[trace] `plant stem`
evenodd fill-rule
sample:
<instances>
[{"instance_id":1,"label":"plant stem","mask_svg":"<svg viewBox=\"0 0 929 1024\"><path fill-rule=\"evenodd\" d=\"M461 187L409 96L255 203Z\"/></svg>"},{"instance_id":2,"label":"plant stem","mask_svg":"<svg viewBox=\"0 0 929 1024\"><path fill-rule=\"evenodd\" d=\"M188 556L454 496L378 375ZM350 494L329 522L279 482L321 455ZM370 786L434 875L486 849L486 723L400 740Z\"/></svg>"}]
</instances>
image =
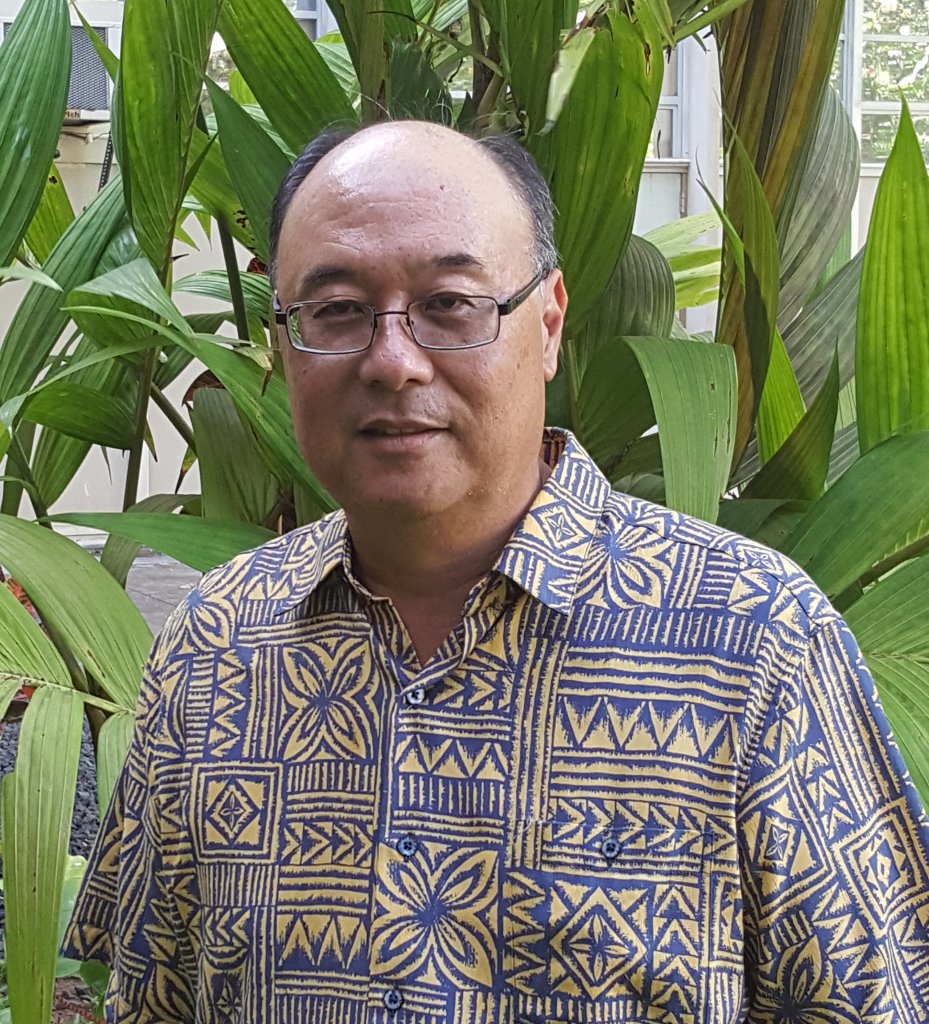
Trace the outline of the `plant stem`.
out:
<instances>
[{"instance_id":1,"label":"plant stem","mask_svg":"<svg viewBox=\"0 0 929 1024\"><path fill-rule=\"evenodd\" d=\"M14 434L11 438L8 454L10 461L14 464L23 480L28 484L26 489L33 507L37 520L47 520L49 510L42 500L26 456L18 436ZM51 529L51 524L46 521L41 524Z\"/></svg>"},{"instance_id":2,"label":"plant stem","mask_svg":"<svg viewBox=\"0 0 929 1024\"><path fill-rule=\"evenodd\" d=\"M178 432L181 437L196 455L196 442L192 429L179 412L167 398L164 393L156 384L152 382L151 389L151 396L155 404L161 411Z\"/></svg>"},{"instance_id":3,"label":"plant stem","mask_svg":"<svg viewBox=\"0 0 929 1024\"><path fill-rule=\"evenodd\" d=\"M491 72L481 61L474 59L473 64L472 94L474 103L480 109L491 79ZM486 56L483 33L481 23L481 14L477 3L473 0L469 0L468 7L471 36L471 44L473 49Z\"/></svg>"},{"instance_id":4,"label":"plant stem","mask_svg":"<svg viewBox=\"0 0 929 1024\"><path fill-rule=\"evenodd\" d=\"M158 353L158 346L144 353L135 416L133 444L130 449L123 503L124 511L137 503L141 464L145 443L145 433L147 421L148 403L151 392Z\"/></svg>"},{"instance_id":5,"label":"plant stem","mask_svg":"<svg viewBox=\"0 0 929 1024\"><path fill-rule=\"evenodd\" d=\"M867 587L895 568L907 561L918 556L929 549L929 533L896 552L875 566L860 578L858 582L863 589Z\"/></svg>"},{"instance_id":6,"label":"plant stem","mask_svg":"<svg viewBox=\"0 0 929 1024\"><path fill-rule=\"evenodd\" d=\"M239 338L245 341L249 340L248 321L242 284L234 247L234 242L231 234L221 218L217 218L217 226L221 243L225 265L228 277L237 330Z\"/></svg>"}]
</instances>

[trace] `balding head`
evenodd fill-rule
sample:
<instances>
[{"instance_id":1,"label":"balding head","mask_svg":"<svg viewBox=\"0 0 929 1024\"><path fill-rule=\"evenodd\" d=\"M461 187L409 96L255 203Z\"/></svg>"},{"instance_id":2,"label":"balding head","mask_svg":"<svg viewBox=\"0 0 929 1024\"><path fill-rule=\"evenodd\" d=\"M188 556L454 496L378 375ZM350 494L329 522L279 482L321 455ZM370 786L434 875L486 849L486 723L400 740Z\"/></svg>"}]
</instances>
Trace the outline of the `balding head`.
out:
<instances>
[{"instance_id":1,"label":"balding head","mask_svg":"<svg viewBox=\"0 0 929 1024\"><path fill-rule=\"evenodd\" d=\"M404 121L383 123L355 130L328 129L314 138L294 163L280 187L273 204L270 227L270 271L272 280L276 285L278 253L283 224L295 196L309 176L320 166L322 171L337 156L346 158L337 165L364 167L365 158L403 162L404 158L431 156L438 161L464 162L474 168L480 183L495 178L523 208L531 239L531 260L537 272L548 272L559 264L554 239L554 210L549 189L532 157L512 137L501 135L484 137L476 141L450 129L428 122Z\"/></svg>"}]
</instances>

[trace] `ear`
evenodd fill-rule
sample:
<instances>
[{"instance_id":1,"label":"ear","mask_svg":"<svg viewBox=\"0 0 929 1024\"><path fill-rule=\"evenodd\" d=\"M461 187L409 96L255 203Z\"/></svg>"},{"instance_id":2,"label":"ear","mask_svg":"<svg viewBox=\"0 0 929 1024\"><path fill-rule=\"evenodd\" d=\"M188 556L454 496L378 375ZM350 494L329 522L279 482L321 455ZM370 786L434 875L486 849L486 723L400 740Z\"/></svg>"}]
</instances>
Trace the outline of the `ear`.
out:
<instances>
[{"instance_id":1,"label":"ear","mask_svg":"<svg viewBox=\"0 0 929 1024\"><path fill-rule=\"evenodd\" d=\"M546 382L552 380L557 371L559 354L568 300L562 272L557 269L550 273L543 284L543 310L542 317L545 330L543 342L543 357L544 377Z\"/></svg>"}]
</instances>

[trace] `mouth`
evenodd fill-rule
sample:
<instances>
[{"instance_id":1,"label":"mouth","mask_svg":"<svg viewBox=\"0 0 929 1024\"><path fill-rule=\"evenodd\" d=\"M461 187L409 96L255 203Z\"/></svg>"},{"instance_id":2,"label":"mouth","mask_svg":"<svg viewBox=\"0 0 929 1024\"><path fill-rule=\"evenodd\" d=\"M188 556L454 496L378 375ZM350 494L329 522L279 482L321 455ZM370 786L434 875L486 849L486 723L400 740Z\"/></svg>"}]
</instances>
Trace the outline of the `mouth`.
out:
<instances>
[{"instance_id":1,"label":"mouth","mask_svg":"<svg viewBox=\"0 0 929 1024\"><path fill-rule=\"evenodd\" d=\"M428 423L412 422L395 423L378 421L365 424L359 431L362 435L372 437L410 437L419 435L436 433L446 429L437 425Z\"/></svg>"}]
</instances>

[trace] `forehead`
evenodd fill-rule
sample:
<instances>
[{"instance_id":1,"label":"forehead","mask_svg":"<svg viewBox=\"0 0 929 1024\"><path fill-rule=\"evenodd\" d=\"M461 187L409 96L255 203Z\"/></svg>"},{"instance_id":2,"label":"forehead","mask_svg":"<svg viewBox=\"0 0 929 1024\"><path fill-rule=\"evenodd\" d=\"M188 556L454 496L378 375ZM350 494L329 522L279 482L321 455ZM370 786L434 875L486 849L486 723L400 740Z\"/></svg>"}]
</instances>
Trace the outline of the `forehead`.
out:
<instances>
[{"instance_id":1,"label":"forehead","mask_svg":"<svg viewBox=\"0 0 929 1024\"><path fill-rule=\"evenodd\" d=\"M473 143L447 130L424 130L395 125L396 131L364 131L328 154L298 188L283 223L279 247L279 266L282 282L317 262L341 262L365 268L393 260L400 266L418 260L425 264L453 254L468 253L493 271L531 257L533 235L529 215L510 180L490 156Z\"/></svg>"}]
</instances>

